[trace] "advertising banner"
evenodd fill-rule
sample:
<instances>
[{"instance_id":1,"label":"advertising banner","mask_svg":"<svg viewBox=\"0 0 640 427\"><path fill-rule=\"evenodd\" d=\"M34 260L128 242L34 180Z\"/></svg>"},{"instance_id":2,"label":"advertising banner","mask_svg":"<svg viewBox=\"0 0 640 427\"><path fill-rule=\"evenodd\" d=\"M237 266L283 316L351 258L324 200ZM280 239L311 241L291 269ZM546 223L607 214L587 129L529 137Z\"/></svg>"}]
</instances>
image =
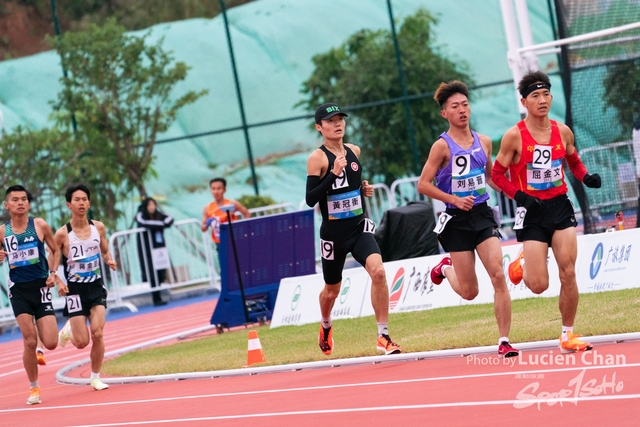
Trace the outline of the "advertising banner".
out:
<instances>
[{"instance_id":1,"label":"advertising banner","mask_svg":"<svg viewBox=\"0 0 640 427\"><path fill-rule=\"evenodd\" d=\"M478 296L471 301L465 300L453 291L446 279L438 286L432 282L430 276L431 270L446 254L421 257L384 263L389 289L389 313L395 313L471 304L492 303L494 292L492 282L477 254L475 264L479 290ZM576 264L576 276L580 293L596 292L640 287L640 252L632 247L635 240L640 241L640 228L609 233L578 236L578 256ZM324 286L322 274L282 279L270 327L275 327L293 324L298 325L320 321L319 294ZM343 284L340 295L336 301L332 314L333 319L374 316L370 294L370 279L363 267L343 271ZM512 300L535 297L558 297L560 290L559 270L553 252L549 249L547 260L549 279L549 288L538 296L530 291L523 282L516 284L511 283L508 277L508 265L519 256L523 244L503 245L503 268Z\"/></svg>"}]
</instances>

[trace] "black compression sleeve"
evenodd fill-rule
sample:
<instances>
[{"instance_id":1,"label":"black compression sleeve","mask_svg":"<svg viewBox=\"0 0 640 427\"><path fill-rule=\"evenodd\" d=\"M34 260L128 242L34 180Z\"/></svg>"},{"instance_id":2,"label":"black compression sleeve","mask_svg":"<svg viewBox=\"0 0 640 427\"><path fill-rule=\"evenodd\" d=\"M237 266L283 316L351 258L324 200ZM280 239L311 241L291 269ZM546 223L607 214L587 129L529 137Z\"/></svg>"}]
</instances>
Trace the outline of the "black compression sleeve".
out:
<instances>
[{"instance_id":1,"label":"black compression sleeve","mask_svg":"<svg viewBox=\"0 0 640 427\"><path fill-rule=\"evenodd\" d=\"M312 207L326 196L327 191L331 188L337 177L331 170L325 180L321 184L319 176L307 176L306 193L306 202L308 206Z\"/></svg>"}]
</instances>

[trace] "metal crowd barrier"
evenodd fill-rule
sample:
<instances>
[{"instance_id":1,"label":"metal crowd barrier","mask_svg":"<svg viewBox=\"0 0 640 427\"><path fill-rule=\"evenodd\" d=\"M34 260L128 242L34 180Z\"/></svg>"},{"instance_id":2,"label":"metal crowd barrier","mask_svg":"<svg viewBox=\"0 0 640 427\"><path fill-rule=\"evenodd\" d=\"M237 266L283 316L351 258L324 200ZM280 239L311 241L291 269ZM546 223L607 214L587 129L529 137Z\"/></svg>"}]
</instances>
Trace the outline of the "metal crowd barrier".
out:
<instances>
[{"instance_id":1,"label":"metal crowd barrier","mask_svg":"<svg viewBox=\"0 0 640 427\"><path fill-rule=\"evenodd\" d=\"M0 323L8 322L14 320L14 317L9 297L8 277L9 273L8 263L4 262L0 266Z\"/></svg>"},{"instance_id":2,"label":"metal crowd barrier","mask_svg":"<svg viewBox=\"0 0 640 427\"><path fill-rule=\"evenodd\" d=\"M214 289L219 289L219 275L217 275L213 255L214 249L209 233L200 231L200 222L195 219L175 221L172 227L165 229L164 235L171 265L166 270L166 281L157 287L152 288L149 280L142 281L142 272L149 278L153 274L158 284L158 274L148 262L149 255L144 244L138 245L139 236L147 240L151 249L150 234L143 228L138 228L116 232L110 237L109 246L112 255L119 264L116 272L109 270L108 279L113 296L115 302L110 307L124 307L134 311L138 310L132 302L125 299L154 292L193 285L200 285L205 284Z\"/></svg>"}]
</instances>

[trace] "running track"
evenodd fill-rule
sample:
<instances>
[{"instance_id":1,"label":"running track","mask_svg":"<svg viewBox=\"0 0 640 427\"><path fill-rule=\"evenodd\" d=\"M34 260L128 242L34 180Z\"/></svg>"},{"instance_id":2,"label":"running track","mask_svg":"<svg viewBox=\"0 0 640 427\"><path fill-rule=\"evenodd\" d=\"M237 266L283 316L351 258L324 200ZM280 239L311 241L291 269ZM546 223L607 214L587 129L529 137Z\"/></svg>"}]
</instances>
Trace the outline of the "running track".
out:
<instances>
[{"instance_id":1,"label":"running track","mask_svg":"<svg viewBox=\"0 0 640 427\"><path fill-rule=\"evenodd\" d=\"M548 349L524 351L521 359L507 359L509 366L489 352L485 355L409 361L394 361L276 373L205 379L112 385L108 391L95 392L90 387L58 384L55 380L56 372L65 366L88 357L88 349L78 350L70 346L46 352L48 364L39 370L43 404L30 407L25 403L29 386L21 363L22 345L20 338L0 344L0 426L138 426L143 425L214 426L374 426L381 425L492 426L507 422L522 427L545 425L638 426L636 415L640 399L640 342L597 345L589 356L563 357L550 362L560 352ZM172 304L165 308L107 322L105 336L107 352L207 325L215 302L212 297L189 304ZM88 365L70 372L69 376L88 378Z\"/></svg>"}]
</instances>

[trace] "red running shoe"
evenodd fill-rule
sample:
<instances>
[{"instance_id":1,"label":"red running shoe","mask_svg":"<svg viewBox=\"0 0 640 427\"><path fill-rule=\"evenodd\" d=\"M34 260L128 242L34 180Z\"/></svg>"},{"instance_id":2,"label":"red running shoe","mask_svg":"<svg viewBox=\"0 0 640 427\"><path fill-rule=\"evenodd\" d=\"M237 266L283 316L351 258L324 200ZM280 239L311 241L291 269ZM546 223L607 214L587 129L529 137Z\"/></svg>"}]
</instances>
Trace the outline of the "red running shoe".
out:
<instances>
[{"instance_id":1,"label":"red running shoe","mask_svg":"<svg viewBox=\"0 0 640 427\"><path fill-rule=\"evenodd\" d=\"M430 273L431 280L434 284L438 285L442 283L442 282L445 277L442 271L442 267L446 265L452 265L451 258L449 257L445 257L434 267L433 267Z\"/></svg>"},{"instance_id":2,"label":"red running shoe","mask_svg":"<svg viewBox=\"0 0 640 427\"><path fill-rule=\"evenodd\" d=\"M498 347L498 353L499 357L504 357L506 358L518 356L519 352L519 351L511 346L509 342L505 341L502 341Z\"/></svg>"}]
</instances>

